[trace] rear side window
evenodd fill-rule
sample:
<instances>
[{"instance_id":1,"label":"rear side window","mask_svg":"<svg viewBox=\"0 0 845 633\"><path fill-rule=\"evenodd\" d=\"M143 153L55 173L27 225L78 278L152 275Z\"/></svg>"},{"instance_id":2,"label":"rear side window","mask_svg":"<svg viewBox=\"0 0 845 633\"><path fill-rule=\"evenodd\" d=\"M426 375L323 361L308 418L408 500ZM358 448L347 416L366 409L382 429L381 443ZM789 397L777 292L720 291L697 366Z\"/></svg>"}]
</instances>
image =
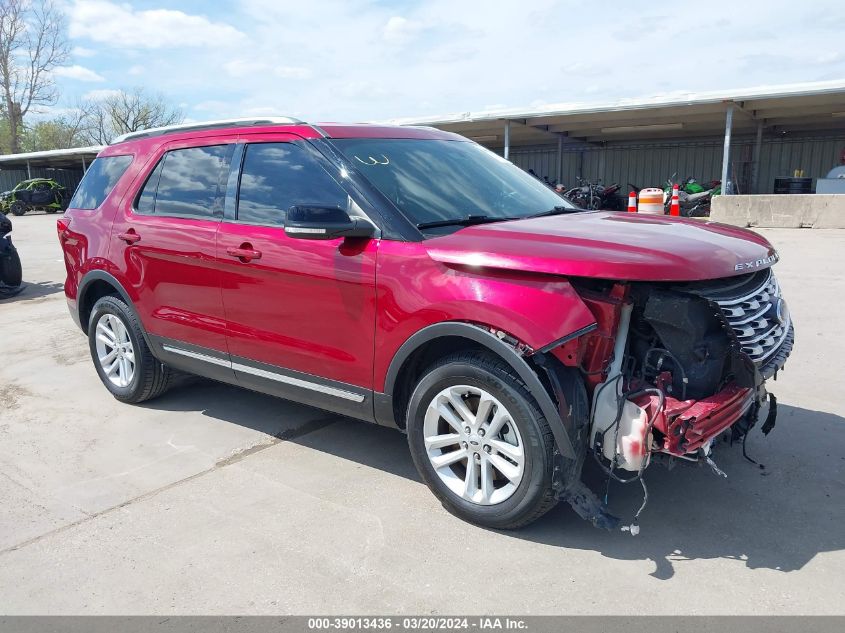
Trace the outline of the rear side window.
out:
<instances>
[{"instance_id":1,"label":"rear side window","mask_svg":"<svg viewBox=\"0 0 845 633\"><path fill-rule=\"evenodd\" d=\"M242 169L238 199L237 219L241 222L265 225L280 226L284 224L287 211L291 206L297 205L348 208L348 196L341 186L300 146L288 143L260 143L247 146Z\"/></svg>"},{"instance_id":2,"label":"rear side window","mask_svg":"<svg viewBox=\"0 0 845 633\"><path fill-rule=\"evenodd\" d=\"M150 175L139 196L136 207L139 212L160 215L198 217L202 218L223 217L223 193L233 145L218 145L171 150L167 152Z\"/></svg>"},{"instance_id":3,"label":"rear side window","mask_svg":"<svg viewBox=\"0 0 845 633\"><path fill-rule=\"evenodd\" d=\"M96 209L101 205L130 164L133 157L129 155L98 157L90 165L72 198L69 204L69 208L84 209Z\"/></svg>"}]
</instances>

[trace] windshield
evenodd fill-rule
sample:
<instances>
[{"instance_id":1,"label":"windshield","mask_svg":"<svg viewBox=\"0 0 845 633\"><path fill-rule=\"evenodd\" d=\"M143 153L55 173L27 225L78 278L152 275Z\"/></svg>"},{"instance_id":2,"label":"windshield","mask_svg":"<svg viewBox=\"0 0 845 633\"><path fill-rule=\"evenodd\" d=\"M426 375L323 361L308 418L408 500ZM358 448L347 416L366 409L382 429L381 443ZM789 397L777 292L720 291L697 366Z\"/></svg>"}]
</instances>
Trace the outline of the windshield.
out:
<instances>
[{"instance_id":1,"label":"windshield","mask_svg":"<svg viewBox=\"0 0 845 633\"><path fill-rule=\"evenodd\" d=\"M506 160L473 142L424 139L337 139L332 142L343 152L356 168L414 224L422 225L469 218L504 219L522 218L563 207L575 209L573 205L536 179Z\"/></svg>"}]
</instances>

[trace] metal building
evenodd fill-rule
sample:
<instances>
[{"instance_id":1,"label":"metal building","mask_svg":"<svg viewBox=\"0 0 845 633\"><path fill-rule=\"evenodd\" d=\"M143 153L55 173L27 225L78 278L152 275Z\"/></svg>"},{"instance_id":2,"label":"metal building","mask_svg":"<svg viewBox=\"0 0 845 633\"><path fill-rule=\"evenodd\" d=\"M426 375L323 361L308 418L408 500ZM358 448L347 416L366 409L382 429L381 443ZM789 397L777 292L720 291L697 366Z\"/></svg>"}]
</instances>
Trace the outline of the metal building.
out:
<instances>
[{"instance_id":1,"label":"metal building","mask_svg":"<svg viewBox=\"0 0 845 633\"><path fill-rule=\"evenodd\" d=\"M0 156L0 191L12 190L19 182L32 178L50 178L67 188L71 192L75 190L89 164L103 148L102 146L85 147L4 155Z\"/></svg>"},{"instance_id":2,"label":"metal building","mask_svg":"<svg viewBox=\"0 0 845 633\"><path fill-rule=\"evenodd\" d=\"M792 177L797 171L817 179L845 160L845 80L721 92L699 93L595 105L557 104L537 108L490 111L400 121L396 122L428 125L461 134L499 152L524 169L532 169L539 177L573 186L578 178L616 182L641 186L662 186L674 174L677 182L690 175L703 182L716 179L731 182L736 193L772 193L775 178Z\"/></svg>"}]
</instances>

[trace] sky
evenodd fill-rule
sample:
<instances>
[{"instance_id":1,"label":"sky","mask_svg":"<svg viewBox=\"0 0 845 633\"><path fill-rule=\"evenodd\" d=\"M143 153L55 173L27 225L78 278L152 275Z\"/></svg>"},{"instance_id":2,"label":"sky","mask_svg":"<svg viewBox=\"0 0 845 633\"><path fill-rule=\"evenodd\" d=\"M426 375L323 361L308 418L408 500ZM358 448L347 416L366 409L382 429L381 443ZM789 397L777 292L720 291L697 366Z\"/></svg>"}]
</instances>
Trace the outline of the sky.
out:
<instances>
[{"instance_id":1,"label":"sky","mask_svg":"<svg viewBox=\"0 0 845 633\"><path fill-rule=\"evenodd\" d=\"M310 121L369 121L565 103L606 103L620 99L826 80L845 79L845 10L841 0L702 0L691 2L568 0L395 0L243 0L239 1L157 0L114 2L107 0L58 0L66 16L73 57L54 74L62 95L59 102L40 116L59 113L80 98L140 86L182 107L188 121L272 114L293 116Z\"/></svg>"}]
</instances>

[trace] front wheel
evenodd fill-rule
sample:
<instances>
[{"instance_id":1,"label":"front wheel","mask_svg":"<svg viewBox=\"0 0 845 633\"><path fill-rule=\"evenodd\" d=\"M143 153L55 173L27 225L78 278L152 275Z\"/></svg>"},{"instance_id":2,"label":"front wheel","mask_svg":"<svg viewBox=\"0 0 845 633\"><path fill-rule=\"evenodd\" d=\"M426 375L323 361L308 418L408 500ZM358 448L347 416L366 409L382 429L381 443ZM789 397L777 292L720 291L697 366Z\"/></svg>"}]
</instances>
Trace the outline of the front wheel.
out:
<instances>
[{"instance_id":1,"label":"front wheel","mask_svg":"<svg viewBox=\"0 0 845 633\"><path fill-rule=\"evenodd\" d=\"M422 478L448 511L469 522L496 529L515 529L529 524L544 514L557 503L552 489L553 435L535 400L511 367L495 356L480 352L464 352L450 355L431 366L418 383L410 399L407 418L408 441L413 459Z\"/></svg>"},{"instance_id":2,"label":"front wheel","mask_svg":"<svg viewBox=\"0 0 845 633\"><path fill-rule=\"evenodd\" d=\"M26 204L21 201L14 201L10 207L11 213L16 216L22 216L26 213L27 209Z\"/></svg>"}]
</instances>

